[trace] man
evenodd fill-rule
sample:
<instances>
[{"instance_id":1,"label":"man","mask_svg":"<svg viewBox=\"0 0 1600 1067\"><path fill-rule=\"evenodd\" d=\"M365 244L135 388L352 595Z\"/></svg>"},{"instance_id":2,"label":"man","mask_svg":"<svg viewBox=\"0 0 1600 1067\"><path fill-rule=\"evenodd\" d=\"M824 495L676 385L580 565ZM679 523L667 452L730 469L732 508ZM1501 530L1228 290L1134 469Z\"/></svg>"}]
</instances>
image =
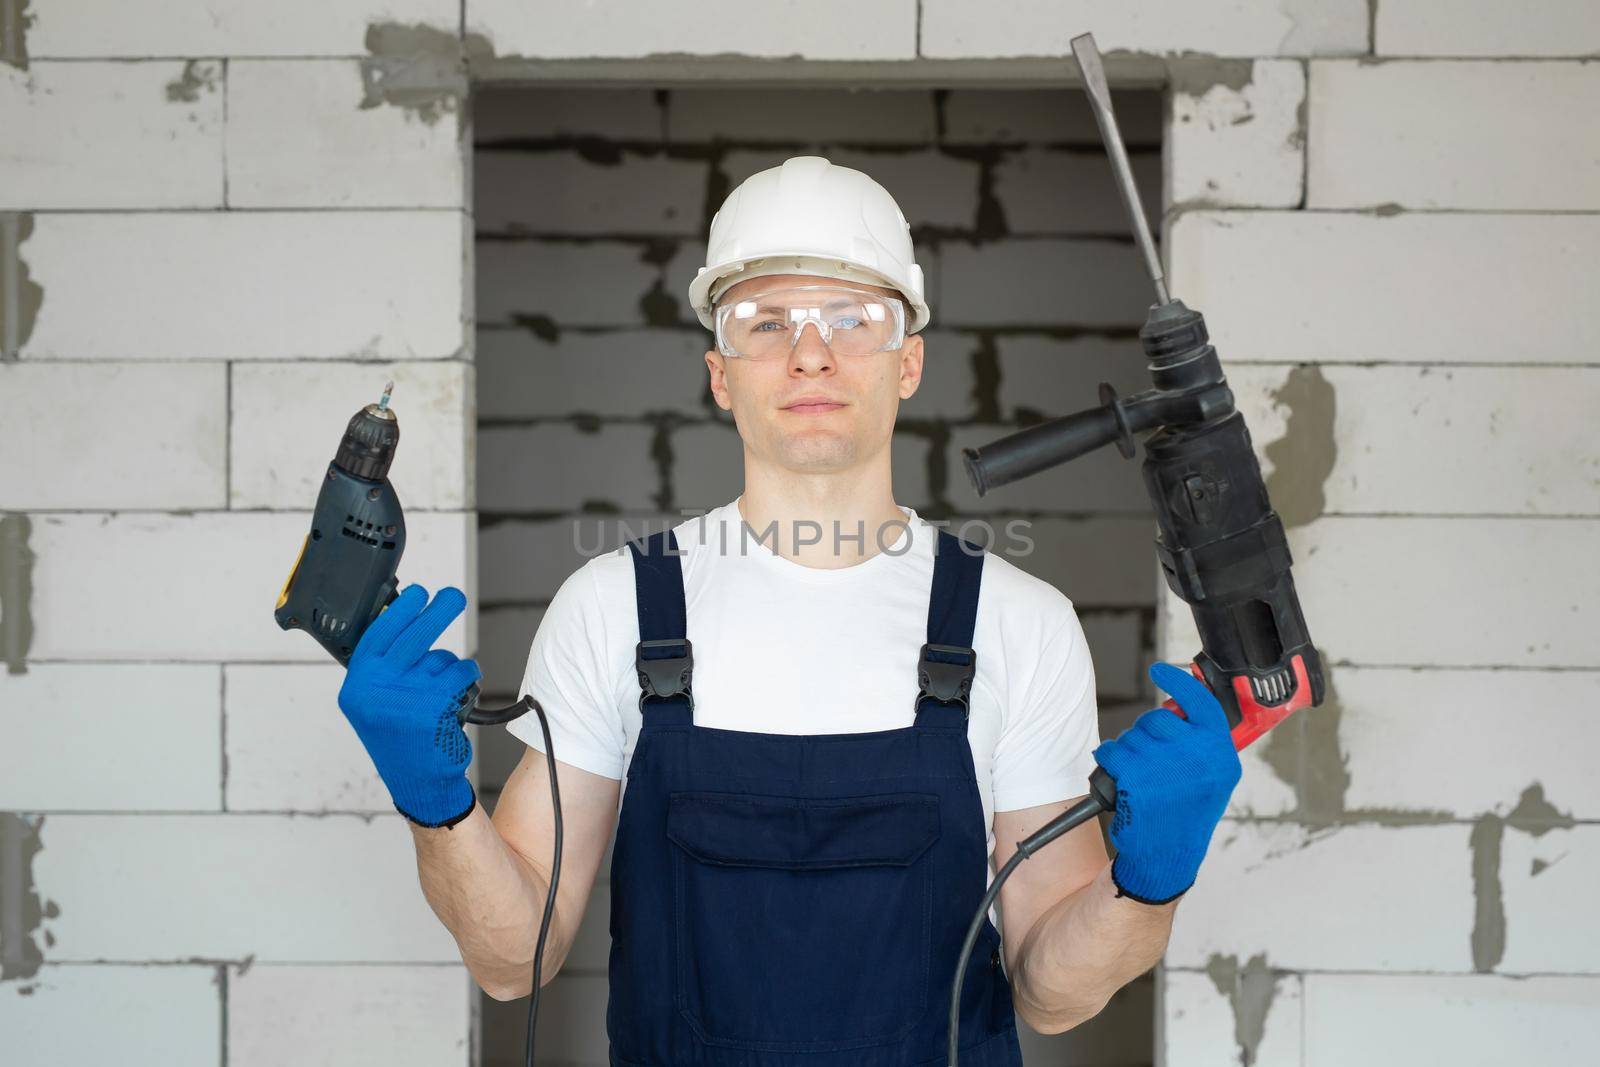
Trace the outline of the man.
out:
<instances>
[{"instance_id":1,"label":"man","mask_svg":"<svg viewBox=\"0 0 1600 1067\"><path fill-rule=\"evenodd\" d=\"M963 1064L1019 1065L1015 1014L1042 1032L1061 1032L1095 1015L1118 988L1156 962L1240 770L1219 704L1180 669L1157 663L1151 676L1181 700L1188 720L1157 708L1116 741L1099 745L1090 653L1070 599L1002 558L931 526L892 500L890 442L898 405L920 386L928 310L905 219L886 190L863 173L802 156L747 179L718 211L690 302L715 339L705 358L716 403L731 412L744 445L745 491L732 503L585 564L562 584L534 638L523 688L548 711L564 818L563 864L542 975L554 976L569 951L613 829L609 1034L615 1065L914 1065L942 1056L949 987L962 938L992 873L1021 840L1082 796L1097 761L1118 778L1117 861L1109 863L1097 825L1080 826L1021 865L1000 892L1001 933L988 924L962 982ZM430 645L465 605L459 590L410 588L371 626L353 660L340 700L413 828L423 889L479 984L500 1000L527 995L554 834L542 734L530 715L510 728L530 745L490 820L476 804L465 774L471 751L448 709L478 669Z\"/></svg>"}]
</instances>

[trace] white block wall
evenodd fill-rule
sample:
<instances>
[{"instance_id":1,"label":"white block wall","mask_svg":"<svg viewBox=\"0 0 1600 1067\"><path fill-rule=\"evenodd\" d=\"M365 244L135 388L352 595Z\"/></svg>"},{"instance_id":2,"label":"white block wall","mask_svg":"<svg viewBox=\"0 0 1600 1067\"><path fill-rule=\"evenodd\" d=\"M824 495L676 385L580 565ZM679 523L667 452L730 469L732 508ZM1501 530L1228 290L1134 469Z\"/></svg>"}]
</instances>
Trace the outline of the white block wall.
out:
<instances>
[{"instance_id":1,"label":"white block wall","mask_svg":"<svg viewBox=\"0 0 1600 1067\"><path fill-rule=\"evenodd\" d=\"M1330 698L1245 754L1245 776L1189 900L1180 908L1162 985L1160 1055L1166 1064L1588 1063L1600 1033L1600 952L1582 895L1595 870L1594 824L1600 809L1589 752L1596 727L1580 713L1600 696L1593 550L1600 527L1600 457L1591 428L1600 393L1593 301L1600 264L1600 68L1585 60L1600 35L1600 8L1573 1L1512 14L1502 4L1383 0L1362 58L1310 57L1294 142L1305 158L1292 190L1241 187L1231 138L1262 129L1262 119L1208 131L1190 117L1238 106L1249 92L1175 95L1167 145L1173 218L1167 251L1174 292L1205 312L1289 535L1305 617L1326 666ZM1167 593L1162 614L1163 658L1182 662L1198 647L1187 608ZM1223 195L1193 179L1214 173Z\"/></svg>"},{"instance_id":2,"label":"white block wall","mask_svg":"<svg viewBox=\"0 0 1600 1067\"><path fill-rule=\"evenodd\" d=\"M430 0L257 5L229 0L182 4L67 1L0 6L0 466L0 622L8 668L0 674L0 1059L20 1067L101 1062L200 1065L472 1063L474 988L418 887L410 836L335 702L343 671L305 634L280 632L269 615L306 531L319 480L348 418L392 377L405 435L393 473L407 504L411 539L402 576L475 591L467 164L458 81L424 107L425 92L372 94L368 26L399 20L453 46L459 6ZM444 638L460 654L474 647L476 618L464 618Z\"/></svg>"},{"instance_id":3,"label":"white block wall","mask_svg":"<svg viewBox=\"0 0 1600 1067\"><path fill-rule=\"evenodd\" d=\"M308 484L344 421L392 373L407 434L395 472L415 516L409 575L476 593L472 250L461 33L480 68L651 85L659 78L768 77L827 91L766 121L820 141L857 80L936 86L970 78L1018 92L1001 118L954 91L941 117L887 116L880 143L1026 143L1062 115L1028 87L1061 78L1071 35L1092 29L1117 70L1165 70L1169 90L1162 182L1173 291L1206 313L1287 521L1308 622L1328 665L1331 700L1246 756L1247 776L1176 933L1156 1007L1163 1064L1587 1063L1595 1046L1600 950L1588 932L1600 808L1587 761L1600 665L1594 650L1596 457L1583 423L1595 400L1600 145L1594 134L1600 17L1590 0L1553 0L1530 9L1482 0L1011 3L927 0L794 11L786 4L625 3L579 8L501 1L0 1L0 427L0 809L0 1017L8 1063L468 1062L472 1055L470 986L416 890L407 835L336 716L336 672L307 637L279 633L266 619L309 515ZM650 330L652 311L575 282L602 272L630 294L695 263L694 222L596 184L556 205L574 233L609 233L619 220L686 239L667 264L585 246L480 249L481 298L483 321L510 323L531 291L584 327ZM1033 189L1038 257L973 246L936 263L939 290L1001 331L1019 323L1002 292L1094 310L1116 267L1064 290L1030 274L1124 229L1120 210L1058 206L1047 190L1094 171L1026 153L991 176L995 195ZM1138 607L1084 559L1149 530L1136 516L1117 529L1057 518L1053 579ZM932 222L972 168L881 162ZM634 403L575 373L550 398L551 411L627 415ZM1167 598L1159 650L1180 662L1195 650L1186 611ZM1017 342L979 354L1023 378L1060 359ZM687 127L714 131L740 111L730 86ZM933 419L972 418L971 395L928 390ZM659 135L625 103L607 113L625 138ZM1139 641L1110 626L1094 645L1137 661ZM679 498L621 487L630 507L670 509ZM446 644L474 652L477 619L469 612ZM1007 418L1032 398L1003 384L994 398ZM559 510L589 500L580 478L554 494ZM672 159L655 163L663 194L683 179ZM516 501L516 482L485 480L485 497ZM566 1062L598 1055L588 1030ZM509 583L541 589L561 567ZM616 424L617 449L648 449ZM599 994L569 986L576 1012ZM562 436L509 447L588 444Z\"/></svg>"}]
</instances>

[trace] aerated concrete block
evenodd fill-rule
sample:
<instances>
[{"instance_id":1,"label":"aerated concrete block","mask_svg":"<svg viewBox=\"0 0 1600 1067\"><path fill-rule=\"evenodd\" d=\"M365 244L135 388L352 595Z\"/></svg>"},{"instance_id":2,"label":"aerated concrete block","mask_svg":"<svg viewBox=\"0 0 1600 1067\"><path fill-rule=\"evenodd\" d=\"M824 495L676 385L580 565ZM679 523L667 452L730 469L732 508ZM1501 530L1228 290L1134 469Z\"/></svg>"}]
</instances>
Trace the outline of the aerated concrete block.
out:
<instances>
[{"instance_id":1,"label":"aerated concrete block","mask_svg":"<svg viewBox=\"0 0 1600 1067\"><path fill-rule=\"evenodd\" d=\"M1419 209L1593 211L1600 203L1600 142L1581 133L1600 111L1600 68L1591 62L1511 62L1484 60L1364 63L1348 61L1313 61L1310 78L1308 206L1319 208L1366 208L1392 204Z\"/></svg>"},{"instance_id":2,"label":"aerated concrete block","mask_svg":"<svg viewBox=\"0 0 1600 1067\"><path fill-rule=\"evenodd\" d=\"M467 203L465 149L461 136L463 99L453 92L417 93L410 107L390 101L355 60L232 60L228 66L227 156L229 206L237 207L461 208Z\"/></svg>"},{"instance_id":3,"label":"aerated concrete block","mask_svg":"<svg viewBox=\"0 0 1600 1067\"><path fill-rule=\"evenodd\" d=\"M1194 52L1224 56L1350 55L1365 53L1369 47L1368 8L1359 0L1270 2L1255 0L1219 5L1199 5L1170 0L1136 7L1110 0L1089 0L1074 7L1068 19L1052 0L1020 0L1007 6L1004 18L976 0L924 0L921 21L921 55L933 58L1071 56L1070 38L1092 29L1101 54L1121 51L1162 54Z\"/></svg>"},{"instance_id":4,"label":"aerated concrete block","mask_svg":"<svg viewBox=\"0 0 1600 1067\"><path fill-rule=\"evenodd\" d=\"M274 1067L283 1063L335 1066L377 1060L393 1067L465 1066L471 1063L472 1000L477 988L461 965L409 966L303 966L260 964L230 970L227 1022L229 1067Z\"/></svg>"},{"instance_id":5,"label":"aerated concrete block","mask_svg":"<svg viewBox=\"0 0 1600 1067\"><path fill-rule=\"evenodd\" d=\"M328 662L330 656L307 633L282 631L273 619L274 607L312 526L308 511L266 513L211 512L196 514L98 513L41 513L33 517L33 658L77 661L134 660ZM403 583L420 582L433 594L441 585L454 584L466 592L470 609L448 627L438 645L460 654L475 641L475 569L469 566L474 515L460 512L417 512L407 516L408 542L398 575ZM137 605L135 626L126 611L106 610L108 590L115 590L119 604Z\"/></svg>"},{"instance_id":6,"label":"aerated concrete block","mask_svg":"<svg viewBox=\"0 0 1600 1067\"><path fill-rule=\"evenodd\" d=\"M1446 11L1430 0L1385 0L1376 10L1374 52L1381 56L1501 57L1506 56L1593 56L1600 48L1600 23L1589 0L1546 0L1539 7L1536 19L1517 9L1491 0L1455 0Z\"/></svg>"},{"instance_id":7,"label":"aerated concrete block","mask_svg":"<svg viewBox=\"0 0 1600 1067\"><path fill-rule=\"evenodd\" d=\"M313 0L289 0L266 7L248 0L209 0L174 5L157 0L128 0L109 6L90 0L61 0L31 12L26 38L29 55L37 57L80 58L90 57L295 56L348 56L365 54L371 26L419 27L436 38L449 39L458 31L460 11L454 0L368 0L330 5Z\"/></svg>"},{"instance_id":8,"label":"aerated concrete block","mask_svg":"<svg viewBox=\"0 0 1600 1067\"><path fill-rule=\"evenodd\" d=\"M464 217L453 211L316 212L84 213L34 215L32 235L20 251L44 297L30 338L20 347L22 359L239 360L275 358L428 359L452 356L463 348Z\"/></svg>"},{"instance_id":9,"label":"aerated concrete block","mask_svg":"<svg viewBox=\"0 0 1600 1067\"><path fill-rule=\"evenodd\" d=\"M25 70L0 62L0 112L6 116L7 178L0 192L0 210L152 208L219 208L223 202L223 65L215 60L131 62L31 62ZM31 10L22 20L41 18Z\"/></svg>"},{"instance_id":10,"label":"aerated concrete block","mask_svg":"<svg viewBox=\"0 0 1600 1067\"><path fill-rule=\"evenodd\" d=\"M0 673L0 708L7 742L0 749L0 810L40 812L63 811L215 811L221 807L223 770L221 669L213 664L81 664L33 663L25 673Z\"/></svg>"},{"instance_id":11,"label":"aerated concrete block","mask_svg":"<svg viewBox=\"0 0 1600 1067\"><path fill-rule=\"evenodd\" d=\"M455 942L429 910L417 880L414 849L403 816L392 814L310 817L283 815L47 815L32 870L40 894L56 902L60 917L50 924L56 941L45 953L49 962L180 960L196 957L271 962L458 963Z\"/></svg>"},{"instance_id":12,"label":"aerated concrete block","mask_svg":"<svg viewBox=\"0 0 1600 1067\"><path fill-rule=\"evenodd\" d=\"M220 363L0 363L0 454L12 460L0 465L0 507L15 509L92 508L171 509L225 507L229 368Z\"/></svg>"},{"instance_id":13,"label":"aerated concrete block","mask_svg":"<svg viewBox=\"0 0 1600 1067\"><path fill-rule=\"evenodd\" d=\"M1173 86L1164 157L1167 161L1165 201L1169 209L1230 206L1295 208L1302 200L1305 186L1307 77L1302 62L1258 59L1219 63L1209 60L1172 64Z\"/></svg>"},{"instance_id":14,"label":"aerated concrete block","mask_svg":"<svg viewBox=\"0 0 1600 1067\"><path fill-rule=\"evenodd\" d=\"M170 1067L177 1064L216 1064L221 1041L222 997L217 967L197 963L171 966L45 966L33 977L0 985L0 1027L5 1030L7 1062L22 1067L42 1067L49 1064L115 1063L132 1067Z\"/></svg>"},{"instance_id":15,"label":"aerated concrete block","mask_svg":"<svg viewBox=\"0 0 1600 1067\"><path fill-rule=\"evenodd\" d=\"M1305 976L1304 1067L1340 1067L1350 1063L1399 1064L1422 1062L1507 1062L1574 1064L1585 1062L1593 1050L1596 1032L1593 1006L1600 997L1600 978L1548 976L1517 979L1489 976L1318 974Z\"/></svg>"},{"instance_id":16,"label":"aerated concrete block","mask_svg":"<svg viewBox=\"0 0 1600 1067\"><path fill-rule=\"evenodd\" d=\"M1171 225L1166 252L1171 292L1205 313L1209 330L1223 361L1311 361L1592 364L1600 360L1600 321L1584 316L1529 315L1527 308L1584 307L1593 289L1593 263L1600 259L1600 215L1407 213L1389 216L1344 212L1186 212ZM1414 282L1426 277L1426 297Z\"/></svg>"},{"instance_id":17,"label":"aerated concrete block","mask_svg":"<svg viewBox=\"0 0 1600 1067\"><path fill-rule=\"evenodd\" d=\"M407 511L454 510L472 507L472 411L474 392L473 365L457 360L382 364L306 362L243 364L233 368L231 440L231 506L236 509L313 507L348 420L366 405L378 402L387 381L396 383L389 404L400 422L401 438L388 476ZM290 412L306 432L283 434L284 413Z\"/></svg>"}]
</instances>

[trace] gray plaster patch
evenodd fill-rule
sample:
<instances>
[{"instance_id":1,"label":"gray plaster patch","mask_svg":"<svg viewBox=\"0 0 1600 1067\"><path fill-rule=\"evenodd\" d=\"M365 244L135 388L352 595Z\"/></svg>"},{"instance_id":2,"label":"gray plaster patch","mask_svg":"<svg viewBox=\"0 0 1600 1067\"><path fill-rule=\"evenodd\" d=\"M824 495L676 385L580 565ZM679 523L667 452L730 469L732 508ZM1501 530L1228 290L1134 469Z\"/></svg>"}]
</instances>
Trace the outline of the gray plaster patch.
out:
<instances>
[{"instance_id":1,"label":"gray plaster patch","mask_svg":"<svg viewBox=\"0 0 1600 1067\"><path fill-rule=\"evenodd\" d=\"M1506 822L1500 816L1489 814L1478 819L1473 827L1469 840L1475 904L1473 928L1469 937L1474 970L1480 973L1492 972L1504 955L1506 940L1506 923L1500 875L1501 853Z\"/></svg>"},{"instance_id":2,"label":"gray plaster patch","mask_svg":"<svg viewBox=\"0 0 1600 1067\"><path fill-rule=\"evenodd\" d=\"M1324 487L1338 460L1335 436L1336 392L1318 365L1304 364L1291 369L1283 385L1272 393L1272 402L1289 410L1284 436L1264 447L1265 454L1273 463L1274 470L1266 482L1272 505L1287 529L1305 525L1320 517L1326 506Z\"/></svg>"},{"instance_id":3,"label":"gray plaster patch","mask_svg":"<svg viewBox=\"0 0 1600 1067\"><path fill-rule=\"evenodd\" d=\"M0 212L0 360L14 360L31 335L44 296L42 287L31 280L27 263L21 257L21 245L32 235L33 219L32 213Z\"/></svg>"},{"instance_id":4,"label":"gray plaster patch","mask_svg":"<svg viewBox=\"0 0 1600 1067\"><path fill-rule=\"evenodd\" d=\"M1504 817L1492 813L1482 816L1474 823L1470 838L1471 867L1475 899L1474 924L1470 939L1474 969L1481 973L1491 972L1503 958L1507 940L1507 926L1501 877L1501 857L1505 831L1508 826L1536 837L1555 829L1569 828L1576 825L1575 817L1558 809L1545 797L1542 784L1535 782L1523 791L1516 806ZM1535 859L1530 876L1537 876L1548 864Z\"/></svg>"},{"instance_id":5,"label":"gray plaster patch","mask_svg":"<svg viewBox=\"0 0 1600 1067\"><path fill-rule=\"evenodd\" d=\"M31 518L25 514L0 514L0 644L7 666L7 672L13 674L26 673L26 661L33 635L31 612L33 567L35 556L28 542L31 531Z\"/></svg>"},{"instance_id":6,"label":"gray plaster patch","mask_svg":"<svg viewBox=\"0 0 1600 1067\"><path fill-rule=\"evenodd\" d=\"M1167 61L1168 75L1173 92L1200 97L1213 88L1220 86L1239 93L1252 82L1254 63L1253 59L1223 59L1210 56L1191 55Z\"/></svg>"},{"instance_id":7,"label":"gray plaster patch","mask_svg":"<svg viewBox=\"0 0 1600 1067\"><path fill-rule=\"evenodd\" d=\"M1324 662L1324 696L1322 704L1296 712L1289 721L1280 724L1262 742L1262 758L1277 777L1293 789L1297 800L1295 818L1310 824L1328 825L1341 821L1346 815L1346 797L1351 778L1348 767L1348 755L1343 749L1340 736L1342 712L1329 666Z\"/></svg>"},{"instance_id":8,"label":"gray plaster patch","mask_svg":"<svg viewBox=\"0 0 1600 1067\"><path fill-rule=\"evenodd\" d=\"M1537 838L1552 829L1567 829L1576 825L1576 820L1571 814L1560 811L1545 798L1542 783L1535 782L1522 792L1518 803L1506 817L1506 823Z\"/></svg>"},{"instance_id":9,"label":"gray plaster patch","mask_svg":"<svg viewBox=\"0 0 1600 1067\"><path fill-rule=\"evenodd\" d=\"M1339 700L1331 666L1324 660L1324 694L1322 704L1296 712L1260 742L1262 758L1274 775L1293 789L1297 802L1289 817L1317 831L1357 823L1373 823L1396 826L1412 826L1453 822L1457 817L1446 810L1421 808L1349 807L1348 794L1352 778L1349 768L1349 755L1341 743L1343 708ZM1308 837L1303 847L1309 846L1316 837Z\"/></svg>"},{"instance_id":10,"label":"gray plaster patch","mask_svg":"<svg viewBox=\"0 0 1600 1067\"><path fill-rule=\"evenodd\" d=\"M31 27L34 16L27 11L31 0L0 0L0 62L24 70L28 69L28 57L26 39L27 31Z\"/></svg>"},{"instance_id":11,"label":"gray plaster patch","mask_svg":"<svg viewBox=\"0 0 1600 1067\"><path fill-rule=\"evenodd\" d=\"M179 78L167 84L165 88L166 97L169 102L196 102L202 92L215 92L220 75L220 68L217 64L195 60L187 60Z\"/></svg>"},{"instance_id":12,"label":"gray plaster patch","mask_svg":"<svg viewBox=\"0 0 1600 1067\"><path fill-rule=\"evenodd\" d=\"M1305 83L1302 88L1301 98L1296 109L1295 126L1288 138L1288 143L1291 148L1297 150L1304 150L1306 144L1308 116L1309 86L1309 76L1308 71L1305 76ZM1302 64L1302 71L1306 70L1306 64Z\"/></svg>"},{"instance_id":13,"label":"gray plaster patch","mask_svg":"<svg viewBox=\"0 0 1600 1067\"><path fill-rule=\"evenodd\" d=\"M364 109L386 105L398 106L430 126L446 115L458 112L468 90L467 61L492 55L492 48L485 37L469 33L465 39L430 26L377 23L368 26L364 43L370 55L361 61L363 97L359 106Z\"/></svg>"},{"instance_id":14,"label":"gray plaster patch","mask_svg":"<svg viewBox=\"0 0 1600 1067\"><path fill-rule=\"evenodd\" d=\"M60 914L54 902L42 902L33 880L33 858L42 848L43 816L30 816L13 813L0 813L0 982L32 978L43 962L43 954L35 938L44 920Z\"/></svg>"},{"instance_id":15,"label":"gray plaster patch","mask_svg":"<svg viewBox=\"0 0 1600 1067\"><path fill-rule=\"evenodd\" d=\"M1216 989L1229 1000L1235 1022L1235 1038L1244 1067L1255 1065L1260 1042L1264 1034L1266 1020L1276 994L1278 977L1268 965L1264 954L1255 954L1240 968L1237 956L1213 954L1207 964L1206 971Z\"/></svg>"}]
</instances>

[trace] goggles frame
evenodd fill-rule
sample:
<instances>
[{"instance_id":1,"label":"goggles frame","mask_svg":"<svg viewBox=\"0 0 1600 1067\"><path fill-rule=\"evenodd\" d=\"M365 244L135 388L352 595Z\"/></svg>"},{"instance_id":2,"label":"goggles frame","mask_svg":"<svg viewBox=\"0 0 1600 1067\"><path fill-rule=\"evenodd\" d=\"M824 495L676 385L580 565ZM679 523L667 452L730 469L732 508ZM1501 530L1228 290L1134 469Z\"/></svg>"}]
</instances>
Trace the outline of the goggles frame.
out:
<instances>
[{"instance_id":1,"label":"goggles frame","mask_svg":"<svg viewBox=\"0 0 1600 1067\"><path fill-rule=\"evenodd\" d=\"M725 357L761 361L775 358L780 350L776 348L769 355L755 356L740 352L729 339L726 323L735 308L740 304L776 293L803 291L821 291L853 294L888 306L893 316L895 329L890 339L867 353L851 353L847 355L868 355L902 348L908 335L908 308L901 298L847 285L829 284L779 286L744 295L729 302L723 295L712 307L713 333L718 351ZM787 347L792 353L807 323L815 325L820 339L835 354L831 341L832 327L825 321L809 315L800 321Z\"/></svg>"}]
</instances>

